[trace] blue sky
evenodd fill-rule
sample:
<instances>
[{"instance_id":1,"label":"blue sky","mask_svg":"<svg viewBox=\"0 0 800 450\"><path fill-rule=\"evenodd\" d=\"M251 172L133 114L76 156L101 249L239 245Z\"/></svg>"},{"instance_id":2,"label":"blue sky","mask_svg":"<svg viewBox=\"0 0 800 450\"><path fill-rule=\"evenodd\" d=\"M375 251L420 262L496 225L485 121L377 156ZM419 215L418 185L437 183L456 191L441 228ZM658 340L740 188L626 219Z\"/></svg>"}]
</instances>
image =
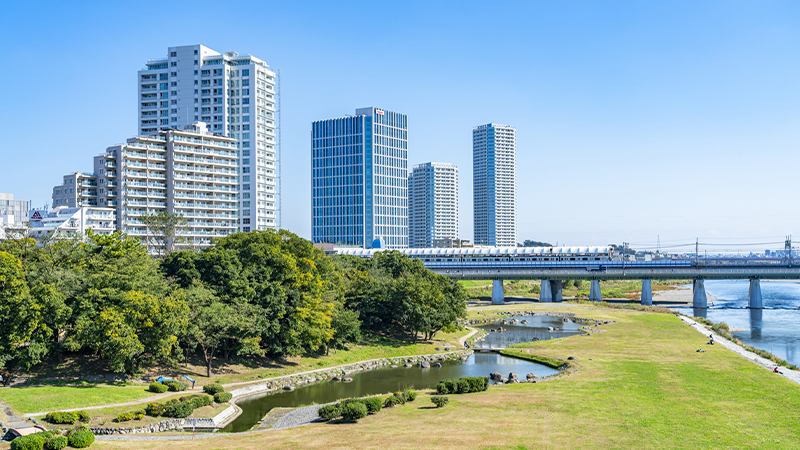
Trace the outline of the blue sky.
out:
<instances>
[{"instance_id":1,"label":"blue sky","mask_svg":"<svg viewBox=\"0 0 800 450\"><path fill-rule=\"evenodd\" d=\"M493 121L517 126L518 238L573 245L627 242L642 244L688 242L697 237L710 242L776 241L788 233L800 237L800 210L797 206L800 121L800 3L760 1L580 2L238 2L26 2L4 2L0 16L0 37L4 54L0 80L0 190L41 205L50 201L51 190L65 172L91 170L92 156L136 134L136 72L147 59L165 57L168 46L202 43L215 50L254 54L282 72L284 227L310 238L310 123L315 120L352 114L355 108L374 105L409 115L409 165L434 160L460 166L460 235L472 238L471 127Z\"/></svg>"}]
</instances>

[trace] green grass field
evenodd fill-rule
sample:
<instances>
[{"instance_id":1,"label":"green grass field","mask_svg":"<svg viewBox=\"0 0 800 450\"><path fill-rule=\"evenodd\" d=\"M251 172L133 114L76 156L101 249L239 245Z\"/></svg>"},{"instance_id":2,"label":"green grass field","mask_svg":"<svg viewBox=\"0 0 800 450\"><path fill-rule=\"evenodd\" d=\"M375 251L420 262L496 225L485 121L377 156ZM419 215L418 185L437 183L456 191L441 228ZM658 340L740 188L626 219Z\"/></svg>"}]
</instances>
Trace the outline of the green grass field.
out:
<instances>
[{"instance_id":1,"label":"green grass field","mask_svg":"<svg viewBox=\"0 0 800 450\"><path fill-rule=\"evenodd\" d=\"M16 414L23 414L37 412L129 402L151 397L156 394L146 391L146 386L132 386L84 385L80 386L54 386L7 388L0 390L0 402L4 405L10 407Z\"/></svg>"},{"instance_id":2,"label":"green grass field","mask_svg":"<svg viewBox=\"0 0 800 450\"><path fill-rule=\"evenodd\" d=\"M573 355L581 369L576 373L543 383L496 386L483 393L450 396L450 405L440 409L431 409L426 394L401 407L386 409L355 424L317 424L296 428L196 441L170 441L171 450L213 448L224 449L301 448L347 449L420 448L447 449L624 448L800 448L800 386L719 346L706 346L704 337L670 314L604 309L590 305L564 306L549 305L549 310L575 311L579 316L619 322L599 327L606 332L531 343L521 347L527 353L563 359ZM131 441L101 441L92 447L107 449L162 448L163 442Z\"/></svg>"}]
</instances>

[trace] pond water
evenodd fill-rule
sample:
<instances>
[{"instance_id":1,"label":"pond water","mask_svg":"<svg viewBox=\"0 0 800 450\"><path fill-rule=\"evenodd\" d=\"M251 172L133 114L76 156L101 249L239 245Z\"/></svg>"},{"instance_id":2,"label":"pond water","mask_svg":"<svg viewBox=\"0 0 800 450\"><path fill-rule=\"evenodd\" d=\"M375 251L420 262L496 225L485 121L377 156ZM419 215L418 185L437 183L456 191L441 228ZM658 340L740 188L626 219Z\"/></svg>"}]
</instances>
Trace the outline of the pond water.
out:
<instances>
[{"instance_id":1,"label":"pond water","mask_svg":"<svg viewBox=\"0 0 800 450\"><path fill-rule=\"evenodd\" d=\"M294 407L332 402L343 398L382 394L397 391L407 387L418 389L432 389L440 380L476 376L488 376L493 372L499 372L506 376L512 372L524 379L528 373L541 377L555 374L559 371L546 366L493 353L475 353L465 361L444 361L441 368L421 368L416 365L408 369L402 366L396 368L386 367L349 375L353 382L326 381L297 387L294 391L284 391L256 395L236 401L244 412L222 431L229 432L247 431L275 407ZM502 333L492 332L482 341L475 344L479 347L505 347L514 343L529 342L536 338L541 340L578 334L579 323L565 322L560 318L538 316L516 317L517 320L528 320L530 324L502 325L506 331ZM478 326L487 330L501 326L497 324ZM548 331L548 327L559 327L562 331Z\"/></svg>"}]
</instances>

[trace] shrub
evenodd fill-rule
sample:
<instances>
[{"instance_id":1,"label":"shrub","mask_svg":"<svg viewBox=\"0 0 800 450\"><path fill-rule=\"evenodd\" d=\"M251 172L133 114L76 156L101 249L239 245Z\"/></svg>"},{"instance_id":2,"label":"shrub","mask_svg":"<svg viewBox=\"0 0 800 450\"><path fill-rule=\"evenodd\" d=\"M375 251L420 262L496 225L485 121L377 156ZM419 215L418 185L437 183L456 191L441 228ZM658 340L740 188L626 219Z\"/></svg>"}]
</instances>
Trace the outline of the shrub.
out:
<instances>
[{"instance_id":1,"label":"shrub","mask_svg":"<svg viewBox=\"0 0 800 450\"><path fill-rule=\"evenodd\" d=\"M158 393L162 393L167 392L168 388L168 386L162 384L157 382L156 382L149 384L149 391L151 392Z\"/></svg>"},{"instance_id":2,"label":"shrub","mask_svg":"<svg viewBox=\"0 0 800 450\"><path fill-rule=\"evenodd\" d=\"M46 442L44 448L47 450L60 450L66 447L68 443L68 438L64 436L56 436Z\"/></svg>"},{"instance_id":3,"label":"shrub","mask_svg":"<svg viewBox=\"0 0 800 450\"><path fill-rule=\"evenodd\" d=\"M224 392L224 389L222 385L218 384L209 384L203 386L203 389L205 393L212 395L222 392Z\"/></svg>"},{"instance_id":4,"label":"shrub","mask_svg":"<svg viewBox=\"0 0 800 450\"><path fill-rule=\"evenodd\" d=\"M95 439L94 433L90 430L88 426L84 425L76 429L70 430L70 433L68 437L68 443L71 447L78 448L83 448L87 447L93 443Z\"/></svg>"},{"instance_id":5,"label":"shrub","mask_svg":"<svg viewBox=\"0 0 800 450\"><path fill-rule=\"evenodd\" d=\"M404 402L402 399L395 395L390 396L384 400L383 406L386 407L391 407L395 406L399 404L403 404Z\"/></svg>"},{"instance_id":6,"label":"shrub","mask_svg":"<svg viewBox=\"0 0 800 450\"><path fill-rule=\"evenodd\" d=\"M78 419L78 414L71 412L52 412L45 415L45 420L53 424L74 424Z\"/></svg>"},{"instance_id":7,"label":"shrub","mask_svg":"<svg viewBox=\"0 0 800 450\"><path fill-rule=\"evenodd\" d=\"M164 415L168 417L177 418L184 418L189 416L195 410L194 403L190 401L184 402L168 402L164 409Z\"/></svg>"},{"instance_id":8,"label":"shrub","mask_svg":"<svg viewBox=\"0 0 800 450\"><path fill-rule=\"evenodd\" d=\"M469 380L465 378L462 378L457 381L456 386L457 390L454 392L450 392L453 393L462 393L460 394L472 392L471 389L471 384Z\"/></svg>"},{"instance_id":9,"label":"shrub","mask_svg":"<svg viewBox=\"0 0 800 450\"><path fill-rule=\"evenodd\" d=\"M181 397L179 402L192 402L195 408L199 408L201 407L210 405L212 401L212 397L204 394L193 394L193 395Z\"/></svg>"},{"instance_id":10,"label":"shrub","mask_svg":"<svg viewBox=\"0 0 800 450\"><path fill-rule=\"evenodd\" d=\"M124 422L129 421L134 419L135 415L133 412L128 412L120 414L119 414L115 420L119 423L120 422Z\"/></svg>"},{"instance_id":11,"label":"shrub","mask_svg":"<svg viewBox=\"0 0 800 450\"><path fill-rule=\"evenodd\" d=\"M431 401L437 408L442 407L449 403L449 398L446 396L431 396Z\"/></svg>"},{"instance_id":12,"label":"shrub","mask_svg":"<svg viewBox=\"0 0 800 450\"><path fill-rule=\"evenodd\" d=\"M160 403L148 403L145 408L145 413L150 416L155 417L160 416L164 414L164 405Z\"/></svg>"},{"instance_id":13,"label":"shrub","mask_svg":"<svg viewBox=\"0 0 800 450\"><path fill-rule=\"evenodd\" d=\"M214 401L217 403L224 403L228 402L232 399L232 395L231 393L223 392L219 392L221 393L214 394Z\"/></svg>"},{"instance_id":14,"label":"shrub","mask_svg":"<svg viewBox=\"0 0 800 450\"><path fill-rule=\"evenodd\" d=\"M170 391L177 392L181 392L186 390L190 386L186 383L182 382L177 382L173 381L168 384L168 390Z\"/></svg>"},{"instance_id":15,"label":"shrub","mask_svg":"<svg viewBox=\"0 0 800 450\"><path fill-rule=\"evenodd\" d=\"M380 397L370 397L362 399L362 403L366 406L368 414L374 414L380 411L382 407L382 402Z\"/></svg>"},{"instance_id":16,"label":"shrub","mask_svg":"<svg viewBox=\"0 0 800 450\"><path fill-rule=\"evenodd\" d=\"M341 412L342 416L344 420L355 422L359 419L366 417L367 413L367 408L364 403L358 402L352 402L342 405Z\"/></svg>"},{"instance_id":17,"label":"shrub","mask_svg":"<svg viewBox=\"0 0 800 450\"><path fill-rule=\"evenodd\" d=\"M396 392L393 395L399 399L401 404L402 404L406 403L407 399L404 393L400 391Z\"/></svg>"},{"instance_id":18,"label":"shrub","mask_svg":"<svg viewBox=\"0 0 800 450\"><path fill-rule=\"evenodd\" d=\"M458 380L443 380L438 383L436 387L437 394L443 395L446 394L452 394L478 392L487 390L489 385L489 381L488 377L464 377Z\"/></svg>"},{"instance_id":19,"label":"shrub","mask_svg":"<svg viewBox=\"0 0 800 450\"><path fill-rule=\"evenodd\" d=\"M89 414L85 411L76 411L75 413L77 416L79 421L82 422L87 423L89 422L91 418Z\"/></svg>"},{"instance_id":20,"label":"shrub","mask_svg":"<svg viewBox=\"0 0 800 450\"><path fill-rule=\"evenodd\" d=\"M17 437L11 443L11 450L42 450L46 442L54 437L51 432L39 432L30 435Z\"/></svg>"},{"instance_id":21,"label":"shrub","mask_svg":"<svg viewBox=\"0 0 800 450\"><path fill-rule=\"evenodd\" d=\"M322 406L318 411L319 416L324 420L327 421L333 420L341 417L340 404L336 403Z\"/></svg>"},{"instance_id":22,"label":"shrub","mask_svg":"<svg viewBox=\"0 0 800 450\"><path fill-rule=\"evenodd\" d=\"M457 393L458 389L458 384L457 380L448 379L446 380L442 380L437 383L436 388L436 392L439 394L446 394Z\"/></svg>"},{"instance_id":23,"label":"shrub","mask_svg":"<svg viewBox=\"0 0 800 450\"><path fill-rule=\"evenodd\" d=\"M405 398L406 402L413 402L416 398L418 394L418 393L413 390L409 388L403 391L403 394Z\"/></svg>"}]
</instances>

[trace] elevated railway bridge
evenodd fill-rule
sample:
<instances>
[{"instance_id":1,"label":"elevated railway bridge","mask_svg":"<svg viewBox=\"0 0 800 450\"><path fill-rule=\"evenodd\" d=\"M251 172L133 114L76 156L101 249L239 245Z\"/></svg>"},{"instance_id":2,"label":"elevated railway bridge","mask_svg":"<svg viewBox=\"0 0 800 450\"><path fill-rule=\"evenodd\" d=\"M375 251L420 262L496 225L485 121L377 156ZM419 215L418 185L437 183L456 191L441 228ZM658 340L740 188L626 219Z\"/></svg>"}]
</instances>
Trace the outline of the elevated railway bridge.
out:
<instances>
[{"instance_id":1,"label":"elevated railway bridge","mask_svg":"<svg viewBox=\"0 0 800 450\"><path fill-rule=\"evenodd\" d=\"M763 308L760 279L800 279L800 265L795 265L791 259L781 258L770 258L747 259L742 258L718 259L666 259L650 261L623 261L613 255L611 247L510 247L506 248L457 248L407 249L397 250L412 258L421 260L427 268L434 272L455 280L493 280L492 304L504 303L503 280L541 280L541 286L539 298L541 302L562 301L562 283L566 280L586 280L591 283L590 300L598 301L603 300L599 282L605 280L642 280L641 304L652 305L651 280L693 279L693 307L698 308L707 308L707 298L704 286L704 280L737 279L750 279L749 307L757 309ZM385 249L338 249L336 253L368 258Z\"/></svg>"}]
</instances>

